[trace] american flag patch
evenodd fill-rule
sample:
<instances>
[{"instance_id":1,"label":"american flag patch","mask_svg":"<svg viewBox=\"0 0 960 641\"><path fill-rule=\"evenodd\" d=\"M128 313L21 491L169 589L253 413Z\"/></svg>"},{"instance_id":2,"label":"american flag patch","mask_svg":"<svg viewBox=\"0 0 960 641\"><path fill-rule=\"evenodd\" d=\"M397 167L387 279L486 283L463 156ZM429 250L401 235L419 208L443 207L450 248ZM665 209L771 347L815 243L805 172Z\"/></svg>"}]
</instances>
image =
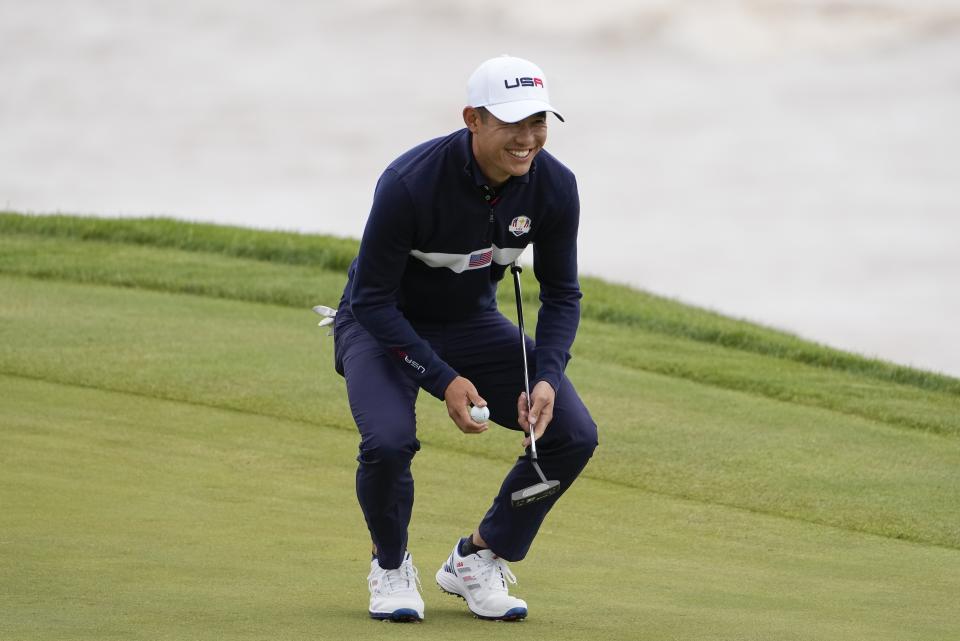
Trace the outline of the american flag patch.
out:
<instances>
[{"instance_id":1,"label":"american flag patch","mask_svg":"<svg viewBox=\"0 0 960 641\"><path fill-rule=\"evenodd\" d=\"M468 269L479 268L484 267L490 264L492 260L492 250L487 250L485 251L473 254L469 257Z\"/></svg>"}]
</instances>

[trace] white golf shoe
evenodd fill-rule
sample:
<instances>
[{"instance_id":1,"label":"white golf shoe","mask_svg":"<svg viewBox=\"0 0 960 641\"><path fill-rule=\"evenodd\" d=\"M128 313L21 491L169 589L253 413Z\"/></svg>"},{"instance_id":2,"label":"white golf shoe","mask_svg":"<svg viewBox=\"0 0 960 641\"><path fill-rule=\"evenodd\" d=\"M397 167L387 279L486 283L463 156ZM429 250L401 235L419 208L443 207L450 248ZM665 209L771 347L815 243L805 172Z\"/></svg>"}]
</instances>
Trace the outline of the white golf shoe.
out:
<instances>
[{"instance_id":1,"label":"white golf shoe","mask_svg":"<svg viewBox=\"0 0 960 641\"><path fill-rule=\"evenodd\" d=\"M507 583L515 584L517 580L503 559L486 549L461 557L458 542L450 556L436 574L436 581L443 591L463 598L473 614L482 619L512 621L524 619L527 615L527 605L525 601L509 595Z\"/></svg>"},{"instance_id":2,"label":"white golf shoe","mask_svg":"<svg viewBox=\"0 0 960 641\"><path fill-rule=\"evenodd\" d=\"M381 568L377 559L372 559L368 582L370 597L369 613L371 618L401 622L423 621L424 615L424 603L418 588L420 584L418 571L413 564L412 557L407 551L399 568L386 570Z\"/></svg>"}]
</instances>

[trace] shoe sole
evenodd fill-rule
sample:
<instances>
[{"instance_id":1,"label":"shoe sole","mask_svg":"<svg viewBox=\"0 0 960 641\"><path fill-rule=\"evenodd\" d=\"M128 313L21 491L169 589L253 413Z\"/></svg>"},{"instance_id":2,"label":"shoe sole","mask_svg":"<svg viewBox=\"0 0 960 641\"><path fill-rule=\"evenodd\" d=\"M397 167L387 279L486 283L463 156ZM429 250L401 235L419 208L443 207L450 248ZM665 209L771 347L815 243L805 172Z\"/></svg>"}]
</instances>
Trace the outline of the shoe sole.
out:
<instances>
[{"instance_id":1,"label":"shoe sole","mask_svg":"<svg viewBox=\"0 0 960 641\"><path fill-rule=\"evenodd\" d=\"M475 617L483 620L513 622L522 621L527 617L527 609L522 607L512 608L502 615L496 616L489 616L477 613L472 607L469 601L466 597L450 588L445 587L441 581L441 574L445 572L441 569L438 573L436 579L437 584L442 592L459 598L467 604L469 610Z\"/></svg>"},{"instance_id":2,"label":"shoe sole","mask_svg":"<svg viewBox=\"0 0 960 641\"><path fill-rule=\"evenodd\" d=\"M390 612L369 612L370 618L377 620L403 623L422 622L422 619L415 609L403 608Z\"/></svg>"}]
</instances>

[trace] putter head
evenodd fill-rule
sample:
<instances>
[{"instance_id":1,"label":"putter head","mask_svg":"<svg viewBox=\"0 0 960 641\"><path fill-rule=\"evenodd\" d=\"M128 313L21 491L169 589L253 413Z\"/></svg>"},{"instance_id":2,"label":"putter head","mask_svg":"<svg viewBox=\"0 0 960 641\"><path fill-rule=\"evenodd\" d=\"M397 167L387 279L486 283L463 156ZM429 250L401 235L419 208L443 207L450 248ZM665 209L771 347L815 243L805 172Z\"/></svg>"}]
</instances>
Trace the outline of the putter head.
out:
<instances>
[{"instance_id":1,"label":"putter head","mask_svg":"<svg viewBox=\"0 0 960 641\"><path fill-rule=\"evenodd\" d=\"M560 482L556 480L544 481L523 489L516 491L511 494L511 500L513 507L520 507L530 503L542 500L556 494L559 490Z\"/></svg>"}]
</instances>

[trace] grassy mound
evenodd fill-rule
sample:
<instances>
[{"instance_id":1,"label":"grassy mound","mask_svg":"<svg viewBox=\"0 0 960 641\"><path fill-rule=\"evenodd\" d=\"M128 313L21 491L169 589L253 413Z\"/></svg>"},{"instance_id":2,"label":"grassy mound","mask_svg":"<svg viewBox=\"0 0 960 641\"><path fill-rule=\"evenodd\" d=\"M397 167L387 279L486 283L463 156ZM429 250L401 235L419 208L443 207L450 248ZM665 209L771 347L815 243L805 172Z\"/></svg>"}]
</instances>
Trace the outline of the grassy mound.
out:
<instances>
[{"instance_id":1,"label":"grassy mound","mask_svg":"<svg viewBox=\"0 0 960 641\"><path fill-rule=\"evenodd\" d=\"M584 279L584 317L569 372L601 428L601 446L582 479L551 514L528 560L515 568L521 582L514 590L531 603L531 618L519 629L471 620L460 603L434 591L432 575L457 536L473 528L520 448L514 433L496 429L478 438L460 435L436 400L422 394L418 411L423 449L414 462L418 493L410 544L423 576L428 621L422 626L384 627L365 618L366 533L352 492L356 438L341 379L331 370L332 347L308 307L338 301L356 241L158 220L114 220L0 214L0 565L5 593L0 602L0 639L173 639L194 638L367 639L379 636L595 639L941 639L960 633L952 605L960 586L960 381L837 351L620 286ZM536 283L526 282L530 319L535 319ZM512 290L503 287L501 308L512 310Z\"/></svg>"}]
</instances>

